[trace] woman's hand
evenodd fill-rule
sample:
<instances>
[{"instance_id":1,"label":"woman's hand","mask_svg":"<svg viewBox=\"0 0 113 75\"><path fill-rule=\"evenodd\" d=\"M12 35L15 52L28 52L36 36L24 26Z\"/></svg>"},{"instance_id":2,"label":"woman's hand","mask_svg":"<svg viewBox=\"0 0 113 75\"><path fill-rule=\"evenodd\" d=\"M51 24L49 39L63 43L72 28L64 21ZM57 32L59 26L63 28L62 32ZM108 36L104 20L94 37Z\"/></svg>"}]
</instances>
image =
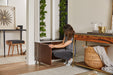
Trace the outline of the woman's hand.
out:
<instances>
[{"instance_id":1,"label":"woman's hand","mask_svg":"<svg viewBox=\"0 0 113 75\"><path fill-rule=\"evenodd\" d=\"M49 45L50 48L54 48L56 46L52 44Z\"/></svg>"}]
</instances>

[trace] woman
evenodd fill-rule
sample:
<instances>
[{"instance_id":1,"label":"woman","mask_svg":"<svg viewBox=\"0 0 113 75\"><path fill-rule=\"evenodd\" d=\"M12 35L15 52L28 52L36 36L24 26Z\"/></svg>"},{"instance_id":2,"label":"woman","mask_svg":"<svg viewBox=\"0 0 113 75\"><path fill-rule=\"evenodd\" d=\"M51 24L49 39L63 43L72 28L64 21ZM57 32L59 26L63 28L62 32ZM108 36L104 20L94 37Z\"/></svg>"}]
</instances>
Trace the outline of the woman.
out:
<instances>
[{"instance_id":1,"label":"woman","mask_svg":"<svg viewBox=\"0 0 113 75\"><path fill-rule=\"evenodd\" d=\"M63 49L57 50L53 50L52 53L53 53L55 57L63 59L64 59L67 61L63 64L67 64L65 65L70 66L73 60L73 37L75 33L71 25L68 24L63 27L64 33L64 38L62 43L56 45L50 44L49 47L54 48L65 48Z\"/></svg>"}]
</instances>

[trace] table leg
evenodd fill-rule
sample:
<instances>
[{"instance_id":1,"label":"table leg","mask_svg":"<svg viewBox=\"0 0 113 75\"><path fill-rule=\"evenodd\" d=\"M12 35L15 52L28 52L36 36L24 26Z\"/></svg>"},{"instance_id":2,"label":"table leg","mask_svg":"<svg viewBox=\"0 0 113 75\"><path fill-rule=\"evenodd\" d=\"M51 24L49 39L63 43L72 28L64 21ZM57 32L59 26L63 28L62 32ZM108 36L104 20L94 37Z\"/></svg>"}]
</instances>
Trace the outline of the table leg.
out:
<instances>
[{"instance_id":1,"label":"table leg","mask_svg":"<svg viewBox=\"0 0 113 75\"><path fill-rule=\"evenodd\" d=\"M88 44L86 40L85 44L87 47Z\"/></svg>"},{"instance_id":2,"label":"table leg","mask_svg":"<svg viewBox=\"0 0 113 75\"><path fill-rule=\"evenodd\" d=\"M4 58L5 56L5 31L3 31L3 35L4 41Z\"/></svg>"},{"instance_id":3,"label":"table leg","mask_svg":"<svg viewBox=\"0 0 113 75\"><path fill-rule=\"evenodd\" d=\"M22 30L20 30L20 40L22 40Z\"/></svg>"},{"instance_id":4,"label":"table leg","mask_svg":"<svg viewBox=\"0 0 113 75\"><path fill-rule=\"evenodd\" d=\"M76 47L75 42L76 44L75 39L73 39L73 59L72 66L74 66L74 65L75 60L74 62L76 55L75 52L76 54L75 50L76 52Z\"/></svg>"}]
</instances>

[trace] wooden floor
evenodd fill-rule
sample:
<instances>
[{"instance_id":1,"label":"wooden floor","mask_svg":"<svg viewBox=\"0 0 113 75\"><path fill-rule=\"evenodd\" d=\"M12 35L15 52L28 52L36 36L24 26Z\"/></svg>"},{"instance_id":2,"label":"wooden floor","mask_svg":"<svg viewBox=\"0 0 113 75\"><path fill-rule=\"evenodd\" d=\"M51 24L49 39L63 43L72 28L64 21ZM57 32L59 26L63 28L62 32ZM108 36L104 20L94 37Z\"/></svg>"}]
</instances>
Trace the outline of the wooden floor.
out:
<instances>
[{"instance_id":1,"label":"wooden floor","mask_svg":"<svg viewBox=\"0 0 113 75\"><path fill-rule=\"evenodd\" d=\"M0 65L0 75L14 75L26 73L31 72L42 70L52 68L60 67L61 66L65 66L62 64L64 63L60 61L60 62L57 61L55 62L51 65L49 65L41 64L39 68L39 65L28 65L24 62L15 63L9 64Z\"/></svg>"}]
</instances>

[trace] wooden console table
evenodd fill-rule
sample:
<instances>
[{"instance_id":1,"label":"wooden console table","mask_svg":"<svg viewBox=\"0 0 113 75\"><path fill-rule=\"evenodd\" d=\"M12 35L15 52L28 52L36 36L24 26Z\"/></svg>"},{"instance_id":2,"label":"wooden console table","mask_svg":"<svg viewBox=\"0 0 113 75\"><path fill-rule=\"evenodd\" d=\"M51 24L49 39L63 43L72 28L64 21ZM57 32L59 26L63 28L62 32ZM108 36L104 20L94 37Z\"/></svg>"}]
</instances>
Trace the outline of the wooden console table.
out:
<instances>
[{"instance_id":1,"label":"wooden console table","mask_svg":"<svg viewBox=\"0 0 113 75\"><path fill-rule=\"evenodd\" d=\"M22 31L26 31L26 29L0 29L1 32L3 32L3 37L4 41L3 39L4 45L4 58L6 56L5 53L5 32L10 31L20 31L20 40L22 40Z\"/></svg>"},{"instance_id":2,"label":"wooden console table","mask_svg":"<svg viewBox=\"0 0 113 75\"><path fill-rule=\"evenodd\" d=\"M109 44L113 44L113 35L111 34L112 35L106 34L97 34L83 33L76 33L74 36L74 40L87 41L93 42L104 43ZM82 62L75 62L75 65L87 68L92 69L99 71L106 72L99 69L95 69L90 67L86 65L84 61Z\"/></svg>"}]
</instances>

